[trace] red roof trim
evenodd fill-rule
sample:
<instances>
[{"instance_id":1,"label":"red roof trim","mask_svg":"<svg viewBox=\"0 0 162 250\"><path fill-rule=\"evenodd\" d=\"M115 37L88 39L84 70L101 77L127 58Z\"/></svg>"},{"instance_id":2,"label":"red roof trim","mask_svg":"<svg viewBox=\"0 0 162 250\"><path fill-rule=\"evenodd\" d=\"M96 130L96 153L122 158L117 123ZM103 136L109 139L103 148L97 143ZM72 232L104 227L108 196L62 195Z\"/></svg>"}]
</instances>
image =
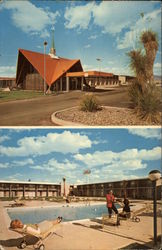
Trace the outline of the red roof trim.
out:
<instances>
[{"instance_id":1,"label":"red roof trim","mask_svg":"<svg viewBox=\"0 0 162 250\"><path fill-rule=\"evenodd\" d=\"M97 77L113 77L114 75L114 74L106 72L92 71L87 71L83 72L70 72L66 73L66 76L73 77L82 77L80 76L89 77L94 77L92 76Z\"/></svg>"}]
</instances>

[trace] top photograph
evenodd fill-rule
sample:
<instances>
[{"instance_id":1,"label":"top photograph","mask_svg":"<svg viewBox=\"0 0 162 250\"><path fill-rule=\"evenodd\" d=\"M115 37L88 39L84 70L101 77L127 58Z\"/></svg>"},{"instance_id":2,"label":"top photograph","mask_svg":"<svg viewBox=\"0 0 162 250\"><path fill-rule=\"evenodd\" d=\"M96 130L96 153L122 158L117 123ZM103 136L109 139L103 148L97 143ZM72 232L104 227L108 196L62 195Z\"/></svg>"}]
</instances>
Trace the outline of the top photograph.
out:
<instances>
[{"instance_id":1,"label":"top photograph","mask_svg":"<svg viewBox=\"0 0 162 250\"><path fill-rule=\"evenodd\" d=\"M30 1L14 1L0 0L0 123L0 127L21 126L79 127L100 126L104 127L113 126L161 126L161 110L162 106L161 97L162 80L161 75L161 1Z\"/></svg>"}]
</instances>

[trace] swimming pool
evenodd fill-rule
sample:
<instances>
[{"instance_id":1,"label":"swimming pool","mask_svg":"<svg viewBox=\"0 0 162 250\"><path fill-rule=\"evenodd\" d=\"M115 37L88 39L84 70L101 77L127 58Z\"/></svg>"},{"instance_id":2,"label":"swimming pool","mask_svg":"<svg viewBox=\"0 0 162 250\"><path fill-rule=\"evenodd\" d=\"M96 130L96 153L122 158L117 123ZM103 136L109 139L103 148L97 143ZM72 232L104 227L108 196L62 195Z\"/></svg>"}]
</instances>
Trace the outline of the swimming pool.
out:
<instances>
[{"instance_id":1,"label":"swimming pool","mask_svg":"<svg viewBox=\"0 0 162 250\"><path fill-rule=\"evenodd\" d=\"M57 218L58 216L62 216L63 217L63 221L71 221L85 219L90 219L98 217L99 217L103 216L101 215L107 213L107 208L105 204L101 205L97 205L79 206L64 206L60 207L36 208L28 209L24 208L14 209L8 209L7 211L11 220L15 219L19 219L24 223L39 223L40 221L47 220L51 220ZM119 208L118 204L117 207Z\"/></svg>"}]
</instances>

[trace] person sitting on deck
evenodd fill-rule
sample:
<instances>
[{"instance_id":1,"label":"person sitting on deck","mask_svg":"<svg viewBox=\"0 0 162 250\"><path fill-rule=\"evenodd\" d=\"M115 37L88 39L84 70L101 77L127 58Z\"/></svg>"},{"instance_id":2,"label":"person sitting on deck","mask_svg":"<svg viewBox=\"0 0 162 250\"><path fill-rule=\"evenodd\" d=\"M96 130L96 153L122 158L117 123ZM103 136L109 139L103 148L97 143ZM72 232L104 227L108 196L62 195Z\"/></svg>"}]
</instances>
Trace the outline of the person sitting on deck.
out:
<instances>
[{"instance_id":1,"label":"person sitting on deck","mask_svg":"<svg viewBox=\"0 0 162 250\"><path fill-rule=\"evenodd\" d=\"M120 217L129 218L130 216L130 211L131 213L130 209L129 202L128 198L125 197L123 202L124 204L123 210L122 213L119 214Z\"/></svg>"}]
</instances>

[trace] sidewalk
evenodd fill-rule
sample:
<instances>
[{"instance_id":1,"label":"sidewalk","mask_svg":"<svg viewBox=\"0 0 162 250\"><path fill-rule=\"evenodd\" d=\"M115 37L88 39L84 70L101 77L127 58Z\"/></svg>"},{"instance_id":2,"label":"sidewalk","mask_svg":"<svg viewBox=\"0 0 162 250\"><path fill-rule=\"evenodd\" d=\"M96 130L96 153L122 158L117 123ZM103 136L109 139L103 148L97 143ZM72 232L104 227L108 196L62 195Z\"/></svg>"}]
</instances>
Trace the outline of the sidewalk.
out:
<instances>
[{"instance_id":1,"label":"sidewalk","mask_svg":"<svg viewBox=\"0 0 162 250\"><path fill-rule=\"evenodd\" d=\"M153 218L150 216L140 216L141 220L139 223L128 220L126 221L122 220L120 226L105 226L102 229L102 224L101 220L83 220L75 222L63 222L57 230L55 234L50 237L44 242L45 244L46 250L107 250L111 250L120 249L131 244L138 244L146 249L146 245L150 246L150 241L152 240L153 232ZM0 245L2 245L5 250L16 250L18 245L22 241L22 236L16 233L12 232L8 230L8 226L10 221L3 204L0 207L0 216L1 220L0 227ZM27 240L28 245L27 245L26 249L33 249L34 239L29 238ZM158 235L162 234L161 233L161 220L162 219L158 218Z\"/></svg>"}]
</instances>

